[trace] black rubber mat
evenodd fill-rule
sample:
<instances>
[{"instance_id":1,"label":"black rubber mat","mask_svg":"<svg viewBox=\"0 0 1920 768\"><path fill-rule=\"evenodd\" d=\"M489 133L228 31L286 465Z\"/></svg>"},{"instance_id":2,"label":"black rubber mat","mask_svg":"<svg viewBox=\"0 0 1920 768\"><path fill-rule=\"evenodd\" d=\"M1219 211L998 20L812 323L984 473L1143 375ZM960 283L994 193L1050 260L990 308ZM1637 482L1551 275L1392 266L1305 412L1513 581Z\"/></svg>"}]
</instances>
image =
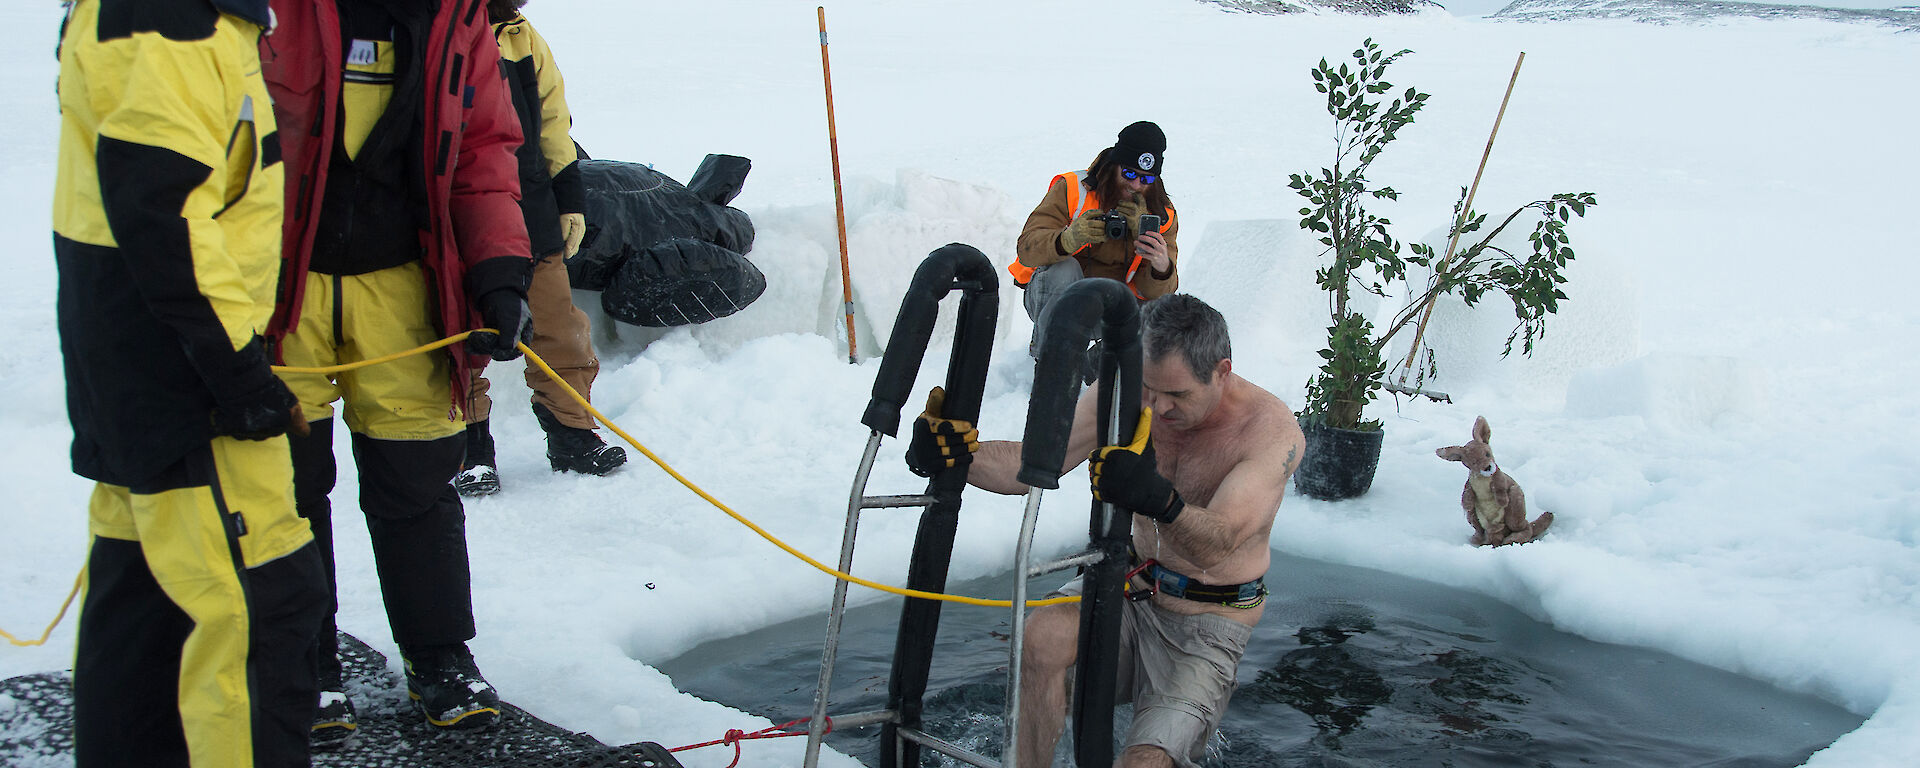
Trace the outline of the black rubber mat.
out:
<instances>
[{"instance_id":1,"label":"black rubber mat","mask_svg":"<svg viewBox=\"0 0 1920 768\"><path fill-rule=\"evenodd\" d=\"M400 674L389 670L384 655L342 632L339 646L348 678L347 687L357 711L360 727L354 740L339 750L314 754L313 766L326 768L681 768L681 764L660 745L650 742L615 747L543 721L510 704L502 704L503 722L486 733L456 736L433 731L408 701ZM0 766L72 765L71 675L66 672L32 674L0 681Z\"/></svg>"}]
</instances>

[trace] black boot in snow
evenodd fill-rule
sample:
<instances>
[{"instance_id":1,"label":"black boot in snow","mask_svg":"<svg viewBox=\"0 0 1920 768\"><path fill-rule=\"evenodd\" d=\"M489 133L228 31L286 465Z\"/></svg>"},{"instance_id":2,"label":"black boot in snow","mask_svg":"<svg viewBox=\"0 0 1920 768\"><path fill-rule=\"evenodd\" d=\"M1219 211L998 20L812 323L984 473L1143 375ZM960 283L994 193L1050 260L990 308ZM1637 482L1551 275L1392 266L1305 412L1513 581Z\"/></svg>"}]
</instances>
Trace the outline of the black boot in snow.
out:
<instances>
[{"instance_id":1,"label":"black boot in snow","mask_svg":"<svg viewBox=\"0 0 1920 768\"><path fill-rule=\"evenodd\" d=\"M570 427L563 424L545 406L536 403L532 407L537 419L547 436L547 454L553 470L605 476L626 462L626 452L620 447L607 445L594 430Z\"/></svg>"},{"instance_id":2,"label":"black boot in snow","mask_svg":"<svg viewBox=\"0 0 1920 768\"><path fill-rule=\"evenodd\" d=\"M501 705L498 693L481 675L468 648L462 644L402 649L409 697L433 727L440 730L470 732L488 729L501 720Z\"/></svg>"},{"instance_id":3,"label":"black boot in snow","mask_svg":"<svg viewBox=\"0 0 1920 768\"><path fill-rule=\"evenodd\" d=\"M332 751L344 748L357 734L358 727L356 713L351 701L346 694L340 671L336 669L321 671L319 675L317 708L310 732L310 751ZM327 649L321 652L331 655L335 651Z\"/></svg>"},{"instance_id":4,"label":"black boot in snow","mask_svg":"<svg viewBox=\"0 0 1920 768\"><path fill-rule=\"evenodd\" d=\"M461 470L452 480L452 484L462 497L479 497L494 494L501 489L495 456L494 442L489 429L489 419L467 424L466 439L466 451Z\"/></svg>"},{"instance_id":5,"label":"black boot in snow","mask_svg":"<svg viewBox=\"0 0 1920 768\"><path fill-rule=\"evenodd\" d=\"M318 706L310 733L310 750L315 751L332 751L345 748L357 734L357 716L351 701L344 692L337 690L322 690L319 695Z\"/></svg>"}]
</instances>

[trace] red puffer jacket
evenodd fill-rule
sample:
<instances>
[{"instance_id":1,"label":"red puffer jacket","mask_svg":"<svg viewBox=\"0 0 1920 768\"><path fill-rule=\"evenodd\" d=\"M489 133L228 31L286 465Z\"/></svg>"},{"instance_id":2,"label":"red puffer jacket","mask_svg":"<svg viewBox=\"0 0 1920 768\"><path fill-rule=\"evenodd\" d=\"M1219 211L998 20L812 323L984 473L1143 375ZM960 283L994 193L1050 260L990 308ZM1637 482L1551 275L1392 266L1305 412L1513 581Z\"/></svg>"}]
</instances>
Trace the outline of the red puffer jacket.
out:
<instances>
[{"instance_id":1,"label":"red puffer jacket","mask_svg":"<svg viewBox=\"0 0 1920 768\"><path fill-rule=\"evenodd\" d=\"M439 0L424 59L423 149L431 230L423 236L424 266L436 297L441 332L449 335L482 326L464 283L469 268L488 259L509 256L531 260L529 240L520 211L516 151L523 138L498 62L499 53L482 0ZM339 16L333 0L271 0L278 25L260 41L261 60L278 121L286 168L286 214L284 218L283 263L276 308L267 333L275 342L291 332L298 319L319 220L318 201L327 184L328 160L336 140L343 75ZM464 402L468 371L486 358L455 353L455 403Z\"/></svg>"}]
</instances>

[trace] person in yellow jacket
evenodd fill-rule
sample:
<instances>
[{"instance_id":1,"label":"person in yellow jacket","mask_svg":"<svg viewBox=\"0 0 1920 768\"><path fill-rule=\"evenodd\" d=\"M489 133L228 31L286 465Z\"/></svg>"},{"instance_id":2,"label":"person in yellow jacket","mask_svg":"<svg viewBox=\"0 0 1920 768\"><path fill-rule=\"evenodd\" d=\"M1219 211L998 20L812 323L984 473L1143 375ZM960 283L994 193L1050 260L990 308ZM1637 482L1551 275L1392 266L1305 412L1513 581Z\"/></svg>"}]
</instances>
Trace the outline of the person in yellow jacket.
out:
<instances>
[{"instance_id":1,"label":"person in yellow jacket","mask_svg":"<svg viewBox=\"0 0 1920 768\"><path fill-rule=\"evenodd\" d=\"M1178 290L1177 251L1178 221L1162 177L1166 137L1155 123L1140 120L1120 130L1115 145L1099 152L1085 172L1067 172L1055 176L1044 199L1030 214L1017 241L1017 259L1007 269L1024 292L1023 303L1029 317L1038 322L1042 312L1072 283L1084 277L1110 278L1126 283L1143 302ZM1108 217L1125 220L1124 236L1109 237ZM1040 329L1036 324L1031 350L1037 357ZM1153 216L1143 228L1141 215Z\"/></svg>"},{"instance_id":2,"label":"person in yellow jacket","mask_svg":"<svg viewBox=\"0 0 1920 768\"><path fill-rule=\"evenodd\" d=\"M527 139L518 149L521 207L536 260L528 296L534 331L528 346L582 397L588 397L600 366L591 344L591 325L585 313L573 305L566 261L578 251L586 230L585 195L561 73L548 44L519 10L527 0L489 0L488 9L515 108ZM532 392L532 409L547 438L547 453L552 470L607 475L627 461L623 448L607 445L595 432L593 416L530 360L524 378ZM490 424L490 382L477 370L469 393L467 447L462 469L452 483L463 496L475 497L496 493L501 487Z\"/></svg>"},{"instance_id":3,"label":"person in yellow jacket","mask_svg":"<svg viewBox=\"0 0 1920 768\"><path fill-rule=\"evenodd\" d=\"M295 514L287 432L307 429L296 399L273 373L260 335L272 312L280 262L283 162L256 46L270 20L265 0L81 0L71 6L62 33L58 87L62 126L53 216L60 332L76 473L96 481L89 508L90 547L74 671L74 745L76 766L307 767L308 731L316 692L311 641L326 611L325 571L306 523Z\"/></svg>"}]
</instances>

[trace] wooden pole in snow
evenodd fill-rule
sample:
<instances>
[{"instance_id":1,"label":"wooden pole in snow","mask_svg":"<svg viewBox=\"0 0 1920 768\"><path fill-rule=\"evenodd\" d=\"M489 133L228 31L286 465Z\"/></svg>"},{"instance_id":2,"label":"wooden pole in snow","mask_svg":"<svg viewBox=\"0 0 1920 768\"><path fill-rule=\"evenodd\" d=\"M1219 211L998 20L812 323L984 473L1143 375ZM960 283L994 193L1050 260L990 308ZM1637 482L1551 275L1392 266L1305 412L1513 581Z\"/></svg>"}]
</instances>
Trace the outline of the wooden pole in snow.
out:
<instances>
[{"instance_id":1,"label":"wooden pole in snow","mask_svg":"<svg viewBox=\"0 0 1920 768\"><path fill-rule=\"evenodd\" d=\"M854 322L854 307L851 297L851 289L845 214L833 103L824 6L818 6L817 10L824 81L835 196L839 246L848 347L849 363L853 364L857 362Z\"/></svg>"},{"instance_id":2,"label":"wooden pole in snow","mask_svg":"<svg viewBox=\"0 0 1920 768\"><path fill-rule=\"evenodd\" d=\"M1454 222L1453 230L1445 251L1435 269L1436 275L1445 267L1453 256L1459 239L1459 229L1466 221L1496 138L1525 56L1525 52L1520 51L1481 160L1459 215ZM1415 364L1426 328L1433 312L1436 301L1429 302L1417 327L1408 355L1403 364L1396 385L1404 386L1408 373Z\"/></svg>"}]
</instances>

